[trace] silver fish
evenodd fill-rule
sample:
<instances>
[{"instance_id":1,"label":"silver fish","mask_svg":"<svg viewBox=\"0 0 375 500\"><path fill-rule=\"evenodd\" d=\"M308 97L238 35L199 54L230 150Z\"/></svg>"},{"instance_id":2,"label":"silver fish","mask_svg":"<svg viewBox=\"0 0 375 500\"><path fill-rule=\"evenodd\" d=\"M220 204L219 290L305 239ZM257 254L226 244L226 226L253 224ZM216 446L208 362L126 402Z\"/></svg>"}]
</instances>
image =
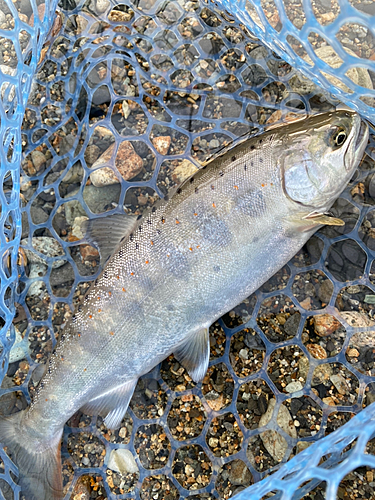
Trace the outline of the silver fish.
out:
<instances>
[{"instance_id":1,"label":"silver fish","mask_svg":"<svg viewBox=\"0 0 375 500\"><path fill-rule=\"evenodd\" d=\"M0 441L5 445L19 469L21 489L29 500L54 500L62 497L61 467L59 446L65 422L80 408L86 413L102 415L108 428L117 428L123 419L138 379L171 353L185 366L194 381L202 381L209 359L209 326L257 289L289 260L321 225L343 223L326 214L352 176L362 157L368 140L368 127L355 112L338 111L323 114L270 131L242 143L215 159L185 183L170 200L162 202L139 220L121 214L91 221L88 227L91 240L97 242L104 260L108 259L102 273L88 293L83 307L75 311L49 360L48 368L40 383L34 400L27 410L0 421Z\"/></svg>"}]
</instances>

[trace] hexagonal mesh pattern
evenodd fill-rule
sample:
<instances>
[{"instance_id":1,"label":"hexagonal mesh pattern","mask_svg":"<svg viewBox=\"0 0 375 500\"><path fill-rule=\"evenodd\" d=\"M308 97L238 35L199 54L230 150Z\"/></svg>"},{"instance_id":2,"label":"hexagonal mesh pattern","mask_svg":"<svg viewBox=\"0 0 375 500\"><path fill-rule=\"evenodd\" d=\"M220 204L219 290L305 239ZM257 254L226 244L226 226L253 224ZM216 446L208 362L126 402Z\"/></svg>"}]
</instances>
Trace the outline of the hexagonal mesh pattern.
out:
<instances>
[{"instance_id":1,"label":"hexagonal mesh pattern","mask_svg":"<svg viewBox=\"0 0 375 500\"><path fill-rule=\"evenodd\" d=\"M357 110L371 121L375 109L373 83L365 74L361 75L362 68L367 68L374 76L374 57L375 27L374 23L375 7L373 0L331 0L327 1L315 0L298 1L288 0L218 0L220 4L245 24L261 40L281 57L299 69L316 83L330 90L336 97Z\"/></svg>"},{"instance_id":2,"label":"hexagonal mesh pattern","mask_svg":"<svg viewBox=\"0 0 375 500\"><path fill-rule=\"evenodd\" d=\"M42 368L71 310L70 304L79 305L90 282L99 275L98 251L82 241L81 224L85 218L115 212L142 213L197 169L200 161L245 133L257 133L275 123L332 108L338 102L254 38L241 23L211 4L183 0L173 1L143 0L113 4L108 0L88 0L77 5L73 0L62 0L52 37L43 47L21 127L23 152L20 182L22 210L22 258L26 263L18 283L14 324L16 339L2 383L0 411L6 416L26 407L41 376ZM66 425L62 447L64 484L68 498L207 499L228 498L250 485L251 498L322 498L335 498L337 488L370 499L374 465L370 408L351 418L375 399L374 356L373 220L375 166L372 142L356 176L335 205L333 213L347 222L344 228L323 228L294 259L254 294L211 327L211 362L203 384L195 384L172 356L140 380L120 429L110 432L101 419L76 413ZM2 451L1 489L5 498L18 498L19 489L13 482L15 469ZM23 20L29 25L31 12ZM337 473L328 471L335 464Z\"/></svg>"}]
</instances>

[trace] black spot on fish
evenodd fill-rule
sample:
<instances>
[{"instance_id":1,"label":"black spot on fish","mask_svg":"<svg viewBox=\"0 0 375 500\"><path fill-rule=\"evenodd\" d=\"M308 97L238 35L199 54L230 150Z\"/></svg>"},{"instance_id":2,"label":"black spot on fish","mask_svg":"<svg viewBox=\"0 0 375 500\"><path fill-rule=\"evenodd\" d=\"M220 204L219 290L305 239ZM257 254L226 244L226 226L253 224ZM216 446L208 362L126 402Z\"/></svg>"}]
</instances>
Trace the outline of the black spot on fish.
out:
<instances>
[{"instance_id":1,"label":"black spot on fish","mask_svg":"<svg viewBox=\"0 0 375 500\"><path fill-rule=\"evenodd\" d=\"M140 220L142 217L141 213L139 216L138 214L137 220Z\"/></svg>"},{"instance_id":2,"label":"black spot on fish","mask_svg":"<svg viewBox=\"0 0 375 500\"><path fill-rule=\"evenodd\" d=\"M140 225L138 229L140 233L141 231L142 233L142 226Z\"/></svg>"},{"instance_id":3,"label":"black spot on fish","mask_svg":"<svg viewBox=\"0 0 375 500\"><path fill-rule=\"evenodd\" d=\"M259 162L262 163L263 163L263 158L259 158Z\"/></svg>"},{"instance_id":4,"label":"black spot on fish","mask_svg":"<svg viewBox=\"0 0 375 500\"><path fill-rule=\"evenodd\" d=\"M161 230L159 229L157 229L157 234L160 235L161 234Z\"/></svg>"},{"instance_id":5,"label":"black spot on fish","mask_svg":"<svg viewBox=\"0 0 375 500\"><path fill-rule=\"evenodd\" d=\"M235 161L236 160L236 156L233 155L231 159L233 161Z\"/></svg>"},{"instance_id":6,"label":"black spot on fish","mask_svg":"<svg viewBox=\"0 0 375 500\"><path fill-rule=\"evenodd\" d=\"M213 268L214 271L216 272L220 272L221 268L220 270L220 266L215 265Z\"/></svg>"},{"instance_id":7,"label":"black spot on fish","mask_svg":"<svg viewBox=\"0 0 375 500\"><path fill-rule=\"evenodd\" d=\"M79 313L80 312L82 311L82 306L80 303L77 309Z\"/></svg>"},{"instance_id":8,"label":"black spot on fish","mask_svg":"<svg viewBox=\"0 0 375 500\"><path fill-rule=\"evenodd\" d=\"M255 148L254 144L253 146L252 144L250 147L251 150L254 150Z\"/></svg>"},{"instance_id":9,"label":"black spot on fish","mask_svg":"<svg viewBox=\"0 0 375 500\"><path fill-rule=\"evenodd\" d=\"M152 223L151 219L148 219L147 222L150 226Z\"/></svg>"},{"instance_id":10,"label":"black spot on fish","mask_svg":"<svg viewBox=\"0 0 375 500\"><path fill-rule=\"evenodd\" d=\"M169 201L169 197L170 196L166 195L165 194L164 199L167 203Z\"/></svg>"},{"instance_id":11,"label":"black spot on fish","mask_svg":"<svg viewBox=\"0 0 375 500\"><path fill-rule=\"evenodd\" d=\"M244 168L244 170L247 171L247 165L245 163Z\"/></svg>"},{"instance_id":12,"label":"black spot on fish","mask_svg":"<svg viewBox=\"0 0 375 500\"><path fill-rule=\"evenodd\" d=\"M197 194L199 190L198 191L198 187L195 188L195 193Z\"/></svg>"},{"instance_id":13,"label":"black spot on fish","mask_svg":"<svg viewBox=\"0 0 375 500\"><path fill-rule=\"evenodd\" d=\"M258 217L264 214L267 208L265 200L263 194L260 190L255 190L242 194L237 200L237 204L236 208L246 215L253 217Z\"/></svg>"},{"instance_id":14,"label":"black spot on fish","mask_svg":"<svg viewBox=\"0 0 375 500\"><path fill-rule=\"evenodd\" d=\"M219 172L220 177L223 177L224 176L224 172L222 171Z\"/></svg>"},{"instance_id":15,"label":"black spot on fish","mask_svg":"<svg viewBox=\"0 0 375 500\"><path fill-rule=\"evenodd\" d=\"M157 209L156 208L154 205L152 208L152 213L155 213Z\"/></svg>"},{"instance_id":16,"label":"black spot on fish","mask_svg":"<svg viewBox=\"0 0 375 500\"><path fill-rule=\"evenodd\" d=\"M260 139L259 142L259 144L262 144L262 139Z\"/></svg>"},{"instance_id":17,"label":"black spot on fish","mask_svg":"<svg viewBox=\"0 0 375 500\"><path fill-rule=\"evenodd\" d=\"M192 183L194 182L194 177L191 177L189 182Z\"/></svg>"},{"instance_id":18,"label":"black spot on fish","mask_svg":"<svg viewBox=\"0 0 375 500\"><path fill-rule=\"evenodd\" d=\"M133 233L132 232L129 236L130 241L132 242L134 237Z\"/></svg>"},{"instance_id":19,"label":"black spot on fish","mask_svg":"<svg viewBox=\"0 0 375 500\"><path fill-rule=\"evenodd\" d=\"M177 190L177 194L181 194L182 191L181 188L178 188Z\"/></svg>"},{"instance_id":20,"label":"black spot on fish","mask_svg":"<svg viewBox=\"0 0 375 500\"><path fill-rule=\"evenodd\" d=\"M139 245L137 242L135 245L135 249L139 249Z\"/></svg>"}]
</instances>

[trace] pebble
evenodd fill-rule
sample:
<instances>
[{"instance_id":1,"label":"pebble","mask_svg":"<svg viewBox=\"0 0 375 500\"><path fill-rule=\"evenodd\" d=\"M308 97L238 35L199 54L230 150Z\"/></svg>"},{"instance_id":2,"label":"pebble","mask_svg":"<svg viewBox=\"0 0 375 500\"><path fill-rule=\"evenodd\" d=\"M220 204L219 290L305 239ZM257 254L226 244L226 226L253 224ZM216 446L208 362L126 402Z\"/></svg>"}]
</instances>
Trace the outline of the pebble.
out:
<instances>
[{"instance_id":1,"label":"pebble","mask_svg":"<svg viewBox=\"0 0 375 500\"><path fill-rule=\"evenodd\" d=\"M89 219L85 216L75 217L74 222L72 228L71 235L78 240L84 239L85 235L82 231L82 225Z\"/></svg>"},{"instance_id":2,"label":"pebble","mask_svg":"<svg viewBox=\"0 0 375 500\"><path fill-rule=\"evenodd\" d=\"M350 326L355 327L375 327L375 322L370 319L367 315L356 311L349 311L347 312L340 312L340 314L343 318ZM374 331L360 332L354 333L350 340L350 346L359 349L364 347L373 348L375 347L375 329Z\"/></svg>"},{"instance_id":3,"label":"pebble","mask_svg":"<svg viewBox=\"0 0 375 500\"><path fill-rule=\"evenodd\" d=\"M275 430L269 430L260 434L262 440L265 447L272 457L278 462L282 460L288 447L286 440ZM276 420L280 428L293 438L297 438L297 432L290 413L285 406L281 405ZM273 419L273 414L276 403L276 399L271 399L266 412L261 417L259 421L259 427L265 426L267 424Z\"/></svg>"},{"instance_id":4,"label":"pebble","mask_svg":"<svg viewBox=\"0 0 375 500\"><path fill-rule=\"evenodd\" d=\"M298 381L297 381L289 383L285 388L285 391L289 393L292 393L297 392L303 389L303 385Z\"/></svg>"},{"instance_id":5,"label":"pebble","mask_svg":"<svg viewBox=\"0 0 375 500\"><path fill-rule=\"evenodd\" d=\"M130 141L124 141L119 145L114 165L124 180L128 181L131 180L139 174L143 167L143 160L135 151ZM106 167L91 172L90 179L94 187L101 187L110 185L120 183L119 179L110 167ZM96 168L104 164L113 163L112 156L115 148L115 144L112 144L95 162L92 166L92 168Z\"/></svg>"},{"instance_id":6,"label":"pebble","mask_svg":"<svg viewBox=\"0 0 375 500\"><path fill-rule=\"evenodd\" d=\"M161 136L157 137L154 137L152 140L154 146L158 153L162 155L167 155L171 142L171 137L169 136Z\"/></svg>"},{"instance_id":7,"label":"pebble","mask_svg":"<svg viewBox=\"0 0 375 500\"><path fill-rule=\"evenodd\" d=\"M238 459L231 462L231 466L229 476L229 480L232 485L239 486L248 484L249 480L251 479L251 475L249 470L245 463L241 460Z\"/></svg>"},{"instance_id":8,"label":"pebble","mask_svg":"<svg viewBox=\"0 0 375 500\"><path fill-rule=\"evenodd\" d=\"M242 349L239 351L239 355L241 359L246 360L248 359L248 350L246 349Z\"/></svg>"},{"instance_id":9,"label":"pebble","mask_svg":"<svg viewBox=\"0 0 375 500\"><path fill-rule=\"evenodd\" d=\"M314 358L319 359L325 359L327 358L327 354L326 350L323 347L318 344L306 344L306 347L309 352Z\"/></svg>"},{"instance_id":10,"label":"pebble","mask_svg":"<svg viewBox=\"0 0 375 500\"><path fill-rule=\"evenodd\" d=\"M318 315L314 316L314 329L316 334L323 337L333 334L341 326L341 324L335 317L328 314Z\"/></svg>"},{"instance_id":11,"label":"pebble","mask_svg":"<svg viewBox=\"0 0 375 500\"><path fill-rule=\"evenodd\" d=\"M41 171L45 166L47 160L46 159L45 155L41 151L35 150L31 153L31 158L34 166L37 173Z\"/></svg>"},{"instance_id":12,"label":"pebble","mask_svg":"<svg viewBox=\"0 0 375 500\"><path fill-rule=\"evenodd\" d=\"M126 449L120 448L118 449L112 449L107 466L110 469L123 475L131 473L131 474L140 472L137 465L131 452Z\"/></svg>"},{"instance_id":13,"label":"pebble","mask_svg":"<svg viewBox=\"0 0 375 500\"><path fill-rule=\"evenodd\" d=\"M333 384L339 393L342 395L348 394L350 389L345 379L342 375L338 374L333 374L330 378Z\"/></svg>"}]
</instances>

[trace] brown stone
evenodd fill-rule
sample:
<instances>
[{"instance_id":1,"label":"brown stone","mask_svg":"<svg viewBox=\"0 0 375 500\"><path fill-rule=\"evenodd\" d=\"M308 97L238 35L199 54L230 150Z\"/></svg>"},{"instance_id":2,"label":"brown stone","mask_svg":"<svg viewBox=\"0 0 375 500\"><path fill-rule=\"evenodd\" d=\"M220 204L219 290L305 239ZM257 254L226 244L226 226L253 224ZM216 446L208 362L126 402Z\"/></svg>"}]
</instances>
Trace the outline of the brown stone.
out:
<instances>
[{"instance_id":1,"label":"brown stone","mask_svg":"<svg viewBox=\"0 0 375 500\"><path fill-rule=\"evenodd\" d=\"M334 317L328 314L323 314L314 316L314 325L315 333L320 336L324 337L330 335L336 331L342 324Z\"/></svg>"},{"instance_id":2,"label":"brown stone","mask_svg":"<svg viewBox=\"0 0 375 500\"><path fill-rule=\"evenodd\" d=\"M325 359L327 358L327 354L325 349L321 346L318 344L307 344L306 347L312 356L317 359Z\"/></svg>"},{"instance_id":3,"label":"brown stone","mask_svg":"<svg viewBox=\"0 0 375 500\"><path fill-rule=\"evenodd\" d=\"M99 253L97 249L89 245L81 245L80 248L81 258L82 256L83 261L90 261L97 260L99 256Z\"/></svg>"}]
</instances>

